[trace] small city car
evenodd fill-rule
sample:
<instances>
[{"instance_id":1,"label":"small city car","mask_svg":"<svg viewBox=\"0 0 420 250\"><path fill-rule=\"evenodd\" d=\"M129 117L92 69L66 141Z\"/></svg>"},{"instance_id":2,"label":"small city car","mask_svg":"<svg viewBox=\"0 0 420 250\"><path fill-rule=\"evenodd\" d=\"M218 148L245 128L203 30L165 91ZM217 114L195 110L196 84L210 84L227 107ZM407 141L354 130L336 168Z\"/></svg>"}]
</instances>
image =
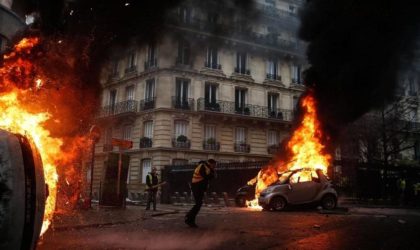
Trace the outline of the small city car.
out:
<instances>
[{"instance_id":1,"label":"small city car","mask_svg":"<svg viewBox=\"0 0 420 250\"><path fill-rule=\"evenodd\" d=\"M285 172L279 175L279 180L262 191L258 200L259 205L261 206L266 210L272 209L278 211L283 210L287 205L314 204L320 204L325 209L334 209L337 204L337 193L327 176L320 170L306 169L299 169Z\"/></svg>"},{"instance_id":2,"label":"small city car","mask_svg":"<svg viewBox=\"0 0 420 250\"><path fill-rule=\"evenodd\" d=\"M235 202L237 206L241 207L245 207L246 205L246 201L250 201L254 199L255 197L255 185L245 185L237 190L235 197Z\"/></svg>"}]
</instances>

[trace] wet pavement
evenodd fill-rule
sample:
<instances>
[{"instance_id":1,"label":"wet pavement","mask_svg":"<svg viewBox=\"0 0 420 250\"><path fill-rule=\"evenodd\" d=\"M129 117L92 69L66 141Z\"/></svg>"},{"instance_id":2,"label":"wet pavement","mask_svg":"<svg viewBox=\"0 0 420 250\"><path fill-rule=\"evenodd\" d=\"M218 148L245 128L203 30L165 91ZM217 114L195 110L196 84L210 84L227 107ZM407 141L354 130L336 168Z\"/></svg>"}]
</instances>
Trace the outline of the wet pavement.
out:
<instances>
[{"instance_id":1,"label":"wet pavement","mask_svg":"<svg viewBox=\"0 0 420 250\"><path fill-rule=\"evenodd\" d=\"M420 211L407 209L371 208L354 207L338 210L333 213L324 213L315 209L295 209L283 212L263 212L244 208L220 207L204 207L197 219L198 229L188 228L183 221L183 217L190 206L162 206L156 212L144 210L144 207L130 206L125 210L111 209L95 209L88 211L80 211L72 215L60 216L56 221L53 227L45 234L37 249L197 249L420 249L420 244L418 240L420 229Z\"/></svg>"}]
</instances>

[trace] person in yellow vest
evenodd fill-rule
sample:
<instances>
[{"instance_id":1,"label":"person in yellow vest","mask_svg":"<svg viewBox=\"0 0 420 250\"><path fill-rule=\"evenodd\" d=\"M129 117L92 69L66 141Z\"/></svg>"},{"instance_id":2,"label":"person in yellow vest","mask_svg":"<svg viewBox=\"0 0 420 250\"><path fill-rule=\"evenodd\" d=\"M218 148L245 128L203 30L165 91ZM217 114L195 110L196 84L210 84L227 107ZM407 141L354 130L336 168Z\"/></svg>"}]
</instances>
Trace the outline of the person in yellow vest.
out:
<instances>
[{"instance_id":1,"label":"person in yellow vest","mask_svg":"<svg viewBox=\"0 0 420 250\"><path fill-rule=\"evenodd\" d=\"M197 227L195 221L196 217L199 212L203 202L203 197L208 187L209 183L211 179L215 178L215 170L217 163L213 158L208 160L199 162L199 163L194 170L192 179L191 188L195 202L195 205L191 209L185 216L185 222L188 226L193 227Z\"/></svg>"}]
</instances>

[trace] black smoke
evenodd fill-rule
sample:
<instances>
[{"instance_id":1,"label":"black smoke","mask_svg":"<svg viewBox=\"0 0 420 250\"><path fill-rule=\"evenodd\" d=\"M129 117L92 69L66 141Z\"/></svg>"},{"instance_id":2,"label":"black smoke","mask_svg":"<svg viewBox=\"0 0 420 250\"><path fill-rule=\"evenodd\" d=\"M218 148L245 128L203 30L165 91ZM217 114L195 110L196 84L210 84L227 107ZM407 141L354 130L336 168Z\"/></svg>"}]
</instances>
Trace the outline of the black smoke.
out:
<instances>
[{"instance_id":1,"label":"black smoke","mask_svg":"<svg viewBox=\"0 0 420 250\"><path fill-rule=\"evenodd\" d=\"M333 136L342 127L370 110L383 106L393 100L399 72L404 69L413 58L419 33L420 17L420 2L411 0L313 0L307 2L301 16L302 21L299 36L308 43L307 57L311 66L306 72L305 79L305 84L313 89L319 106L319 114L323 124Z\"/></svg>"}]
</instances>

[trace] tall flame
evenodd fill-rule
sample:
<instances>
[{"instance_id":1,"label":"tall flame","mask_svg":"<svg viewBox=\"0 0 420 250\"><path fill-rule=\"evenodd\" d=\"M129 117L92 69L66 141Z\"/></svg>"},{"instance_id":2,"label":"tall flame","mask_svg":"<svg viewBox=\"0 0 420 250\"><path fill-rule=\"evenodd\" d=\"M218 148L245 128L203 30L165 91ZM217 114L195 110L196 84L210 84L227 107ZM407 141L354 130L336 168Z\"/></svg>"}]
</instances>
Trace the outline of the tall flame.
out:
<instances>
[{"instance_id":1,"label":"tall flame","mask_svg":"<svg viewBox=\"0 0 420 250\"><path fill-rule=\"evenodd\" d=\"M278 180L278 173L289 170L293 170L303 168L316 170L317 169L321 169L326 175L328 166L330 163L332 158L330 154L324 152L326 146L322 144L323 136L319 121L317 117L316 103L315 99L312 95L312 93L309 93L303 97L301 104L303 111L303 116L300 124L293 132L291 137L287 143L287 149L290 153L289 157L286 161L278 162L274 164L266 166L259 172L254 182L256 182L256 199L247 203L249 207L258 207L257 202L260 192ZM253 184L253 180L248 184Z\"/></svg>"},{"instance_id":2,"label":"tall flame","mask_svg":"<svg viewBox=\"0 0 420 250\"><path fill-rule=\"evenodd\" d=\"M51 137L50 133L45 127L45 122L51 118L51 114L47 112L39 112L37 113L31 112L31 104L27 100L31 98L36 98L35 88L41 88L42 79L33 80L33 88L18 88L11 79L25 79L23 80L33 79L30 74L33 72L31 63L18 57L21 55L30 54L33 47L38 44L39 38L25 38L16 45L11 53L3 56L5 63L0 69L0 89L2 90L0 94L0 128L15 133L25 135L31 138L39 151L43 164L44 174L45 180L49 188L49 195L46 200L44 216L44 220L41 231L41 235L47 230L51 222L55 208L56 200L56 189L58 177L56 170L56 163L61 153L60 147L63 143L61 139Z\"/></svg>"}]
</instances>

